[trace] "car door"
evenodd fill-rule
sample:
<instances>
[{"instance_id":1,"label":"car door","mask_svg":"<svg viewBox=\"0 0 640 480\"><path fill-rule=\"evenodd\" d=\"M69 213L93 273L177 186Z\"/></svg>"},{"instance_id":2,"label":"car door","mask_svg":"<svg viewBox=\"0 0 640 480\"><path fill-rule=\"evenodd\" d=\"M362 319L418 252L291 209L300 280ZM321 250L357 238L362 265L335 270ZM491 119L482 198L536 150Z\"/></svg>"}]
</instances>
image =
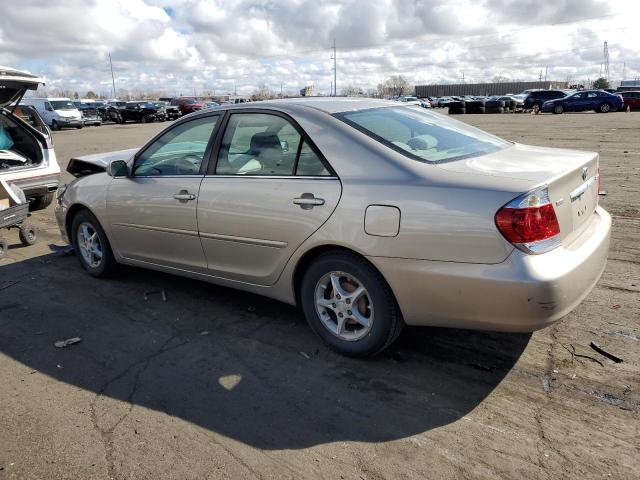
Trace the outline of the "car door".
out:
<instances>
[{"instance_id":1,"label":"car door","mask_svg":"<svg viewBox=\"0 0 640 480\"><path fill-rule=\"evenodd\" d=\"M293 252L329 218L337 205L341 194L341 183L313 143L292 119L276 112L248 110L242 111L234 110L228 117L224 133L221 137L215 159L201 185L198 212L199 231L210 275L262 285L274 284Z\"/></svg>"},{"instance_id":2,"label":"car door","mask_svg":"<svg viewBox=\"0 0 640 480\"><path fill-rule=\"evenodd\" d=\"M602 98L599 98L599 92L587 92L586 94L583 110L597 110L602 102Z\"/></svg>"},{"instance_id":3,"label":"car door","mask_svg":"<svg viewBox=\"0 0 640 480\"><path fill-rule=\"evenodd\" d=\"M107 205L112 241L121 255L128 259L199 272L206 271L206 261L198 234L197 221L197 205L200 186L206 166L205 162L220 119L219 113L178 123L162 133L135 156L129 177L114 177L108 188Z\"/></svg>"},{"instance_id":4,"label":"car door","mask_svg":"<svg viewBox=\"0 0 640 480\"><path fill-rule=\"evenodd\" d=\"M564 100L565 110L568 111L579 111L583 106L585 96L585 92L580 92L572 95Z\"/></svg>"}]
</instances>

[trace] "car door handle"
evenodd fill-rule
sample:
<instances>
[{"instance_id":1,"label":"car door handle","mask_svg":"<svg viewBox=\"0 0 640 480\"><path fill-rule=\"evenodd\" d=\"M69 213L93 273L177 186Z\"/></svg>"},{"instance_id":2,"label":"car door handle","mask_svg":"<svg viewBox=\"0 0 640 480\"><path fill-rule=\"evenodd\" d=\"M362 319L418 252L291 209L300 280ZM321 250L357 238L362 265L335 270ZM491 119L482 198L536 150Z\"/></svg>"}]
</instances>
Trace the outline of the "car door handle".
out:
<instances>
[{"instance_id":1,"label":"car door handle","mask_svg":"<svg viewBox=\"0 0 640 480\"><path fill-rule=\"evenodd\" d=\"M197 197L195 196L197 195L191 194L186 190L182 190L178 193L173 195L173 198L182 201L186 201L193 200Z\"/></svg>"},{"instance_id":2,"label":"car door handle","mask_svg":"<svg viewBox=\"0 0 640 480\"><path fill-rule=\"evenodd\" d=\"M324 199L314 197L314 195L310 193L304 193L299 197L293 199L293 203L300 206L303 209L311 209L315 206L324 205L325 201Z\"/></svg>"}]
</instances>

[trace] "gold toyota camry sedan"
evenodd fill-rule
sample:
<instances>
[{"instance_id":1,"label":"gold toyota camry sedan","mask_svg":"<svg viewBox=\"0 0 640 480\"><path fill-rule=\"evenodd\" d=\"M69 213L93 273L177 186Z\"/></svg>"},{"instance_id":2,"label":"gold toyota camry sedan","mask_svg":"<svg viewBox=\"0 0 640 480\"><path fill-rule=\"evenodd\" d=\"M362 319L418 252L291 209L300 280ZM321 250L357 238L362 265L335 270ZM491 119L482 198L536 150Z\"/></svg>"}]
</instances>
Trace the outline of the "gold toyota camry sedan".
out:
<instances>
[{"instance_id":1,"label":"gold toyota camry sedan","mask_svg":"<svg viewBox=\"0 0 640 480\"><path fill-rule=\"evenodd\" d=\"M605 267L612 219L598 204L599 177L597 153L514 144L435 112L394 102L366 99L306 98L227 106L198 112L179 119L139 149L73 158L67 170L78 178L58 192L55 214L63 236L72 243L82 267L92 276L109 276L122 264L155 269L261 294L301 307L312 329L331 347L348 356L371 356L391 345L405 324L530 332L556 322L577 306L593 287Z\"/></svg>"}]
</instances>

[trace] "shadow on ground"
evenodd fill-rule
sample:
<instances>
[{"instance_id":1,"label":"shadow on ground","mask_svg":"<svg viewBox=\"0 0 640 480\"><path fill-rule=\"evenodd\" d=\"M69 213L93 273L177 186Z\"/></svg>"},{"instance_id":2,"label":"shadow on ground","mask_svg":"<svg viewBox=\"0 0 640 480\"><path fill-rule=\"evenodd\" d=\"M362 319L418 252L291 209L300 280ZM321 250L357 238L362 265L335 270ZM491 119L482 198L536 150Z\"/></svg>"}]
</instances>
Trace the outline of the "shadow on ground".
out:
<instances>
[{"instance_id":1,"label":"shadow on ground","mask_svg":"<svg viewBox=\"0 0 640 480\"><path fill-rule=\"evenodd\" d=\"M52 254L0 267L0 351L37 371L74 386L97 393L92 407L96 417L110 414L101 400L110 397L180 418L255 447L266 449L296 449L336 441L378 442L402 438L456 421L476 407L505 377L525 348L531 335L422 328L407 329L390 352L370 361L351 360L330 352L315 338L296 309L258 296L154 272L127 268L117 279L99 280L84 275L73 256ZM81 343L62 349L54 348L54 341L76 336L82 337ZM144 293L166 291L166 303L159 293Z\"/></svg>"}]
</instances>

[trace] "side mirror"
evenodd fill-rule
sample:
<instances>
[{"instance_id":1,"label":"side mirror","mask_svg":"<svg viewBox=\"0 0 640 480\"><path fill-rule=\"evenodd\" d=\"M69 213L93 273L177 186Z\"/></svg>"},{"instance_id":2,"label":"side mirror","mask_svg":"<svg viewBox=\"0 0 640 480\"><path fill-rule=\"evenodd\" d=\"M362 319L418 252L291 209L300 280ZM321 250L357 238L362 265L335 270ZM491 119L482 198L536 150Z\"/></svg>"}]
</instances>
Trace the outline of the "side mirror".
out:
<instances>
[{"instance_id":1,"label":"side mirror","mask_svg":"<svg viewBox=\"0 0 640 480\"><path fill-rule=\"evenodd\" d=\"M108 165L106 172L109 176L114 177L129 177L129 168L127 164L124 160L115 160Z\"/></svg>"}]
</instances>

